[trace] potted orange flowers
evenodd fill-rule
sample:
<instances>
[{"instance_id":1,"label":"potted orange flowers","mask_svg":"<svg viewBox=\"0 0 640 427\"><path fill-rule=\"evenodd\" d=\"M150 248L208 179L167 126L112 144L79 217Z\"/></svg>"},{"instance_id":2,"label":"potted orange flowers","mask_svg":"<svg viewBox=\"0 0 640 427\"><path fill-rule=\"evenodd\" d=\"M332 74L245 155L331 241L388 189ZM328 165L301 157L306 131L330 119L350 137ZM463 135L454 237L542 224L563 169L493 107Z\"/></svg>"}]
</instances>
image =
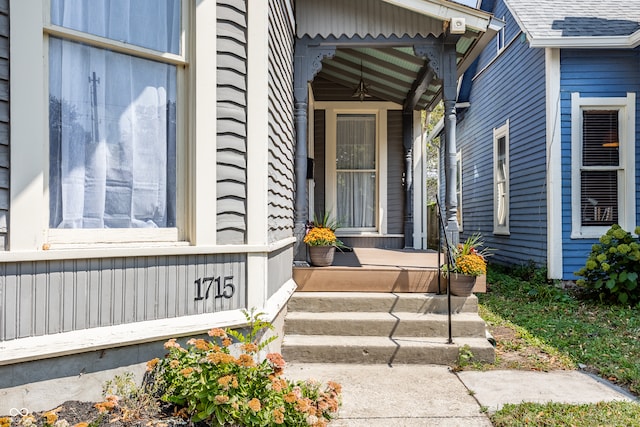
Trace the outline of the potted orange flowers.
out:
<instances>
[{"instance_id":1,"label":"potted orange flowers","mask_svg":"<svg viewBox=\"0 0 640 427\"><path fill-rule=\"evenodd\" d=\"M344 246L342 242L336 237L335 231L337 224L329 219L329 217L326 213L321 220L315 219L309 226L308 231L304 239L304 243L308 246L311 264L315 266L328 266L332 264L336 248L340 248Z\"/></svg>"},{"instance_id":2,"label":"potted orange flowers","mask_svg":"<svg viewBox=\"0 0 640 427\"><path fill-rule=\"evenodd\" d=\"M471 236L463 243L458 245L452 249L452 264L444 266L444 274L449 276L450 288L451 294L459 296L467 296L471 295L477 277L486 274L486 258L489 254L489 248L483 247L480 251L478 248L484 245L481 234L476 233Z\"/></svg>"}]
</instances>

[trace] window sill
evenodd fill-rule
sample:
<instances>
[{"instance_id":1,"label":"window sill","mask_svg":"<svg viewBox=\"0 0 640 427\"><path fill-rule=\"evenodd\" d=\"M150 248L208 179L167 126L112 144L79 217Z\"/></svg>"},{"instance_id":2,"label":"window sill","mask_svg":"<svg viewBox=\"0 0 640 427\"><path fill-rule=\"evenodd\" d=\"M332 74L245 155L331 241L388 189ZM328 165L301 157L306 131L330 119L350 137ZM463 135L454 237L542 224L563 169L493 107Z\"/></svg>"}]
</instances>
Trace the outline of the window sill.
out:
<instances>
[{"instance_id":1,"label":"window sill","mask_svg":"<svg viewBox=\"0 0 640 427\"><path fill-rule=\"evenodd\" d=\"M295 237L290 237L268 245L227 245L191 246L188 242L162 243L144 243L85 245L72 245L47 250L33 251L14 251L0 252L0 263L31 261L41 261L75 259L110 258L131 257L162 256L191 255L220 254L253 253L269 253L283 248L296 242Z\"/></svg>"}]
</instances>

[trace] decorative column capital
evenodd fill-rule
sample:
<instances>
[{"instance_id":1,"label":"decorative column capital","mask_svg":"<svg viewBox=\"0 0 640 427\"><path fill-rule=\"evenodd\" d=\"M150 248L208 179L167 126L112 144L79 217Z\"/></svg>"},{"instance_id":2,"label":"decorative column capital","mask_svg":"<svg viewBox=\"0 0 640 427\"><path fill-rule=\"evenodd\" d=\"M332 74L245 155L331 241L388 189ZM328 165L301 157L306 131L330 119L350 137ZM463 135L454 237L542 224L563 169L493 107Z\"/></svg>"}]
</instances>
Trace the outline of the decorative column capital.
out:
<instances>
[{"instance_id":1,"label":"decorative column capital","mask_svg":"<svg viewBox=\"0 0 640 427\"><path fill-rule=\"evenodd\" d=\"M437 79L442 79L442 49L440 45L435 45L429 44L427 45L413 45L414 52L417 56L423 59L428 60L429 66L433 71Z\"/></svg>"},{"instance_id":2,"label":"decorative column capital","mask_svg":"<svg viewBox=\"0 0 640 427\"><path fill-rule=\"evenodd\" d=\"M296 101L301 101L306 102L308 97L307 90L307 84L312 81L322 68L322 60L326 58L333 58L336 50L336 46L330 45L309 45L309 40L303 39L298 39L295 44L294 67L294 97Z\"/></svg>"}]
</instances>

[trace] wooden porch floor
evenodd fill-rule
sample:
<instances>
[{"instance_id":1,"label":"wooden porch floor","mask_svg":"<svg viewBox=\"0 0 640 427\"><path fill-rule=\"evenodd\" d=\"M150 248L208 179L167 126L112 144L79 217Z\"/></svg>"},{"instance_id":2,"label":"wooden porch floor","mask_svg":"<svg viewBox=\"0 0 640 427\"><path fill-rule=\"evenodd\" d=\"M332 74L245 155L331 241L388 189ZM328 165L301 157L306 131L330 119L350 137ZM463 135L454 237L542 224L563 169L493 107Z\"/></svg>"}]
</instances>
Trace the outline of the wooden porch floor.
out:
<instances>
[{"instance_id":1,"label":"wooden porch floor","mask_svg":"<svg viewBox=\"0 0 640 427\"><path fill-rule=\"evenodd\" d=\"M427 251L369 248L354 248L352 252L344 252L336 251L333 265L328 267L293 267L293 279L298 285L297 291L306 292L331 291L360 292L405 292L438 293L438 261L445 258L434 251ZM476 282L474 292L486 292L486 280L482 275ZM445 281L441 279L440 288L444 292L446 285Z\"/></svg>"}]
</instances>

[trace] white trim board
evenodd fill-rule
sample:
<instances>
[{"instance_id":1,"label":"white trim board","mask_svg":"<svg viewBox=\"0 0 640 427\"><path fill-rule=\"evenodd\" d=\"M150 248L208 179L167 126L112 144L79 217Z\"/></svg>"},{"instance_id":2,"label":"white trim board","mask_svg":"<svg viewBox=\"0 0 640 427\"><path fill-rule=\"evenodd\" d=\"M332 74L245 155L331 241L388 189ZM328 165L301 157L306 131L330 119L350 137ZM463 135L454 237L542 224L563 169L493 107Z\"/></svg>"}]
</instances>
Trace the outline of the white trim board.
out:
<instances>
[{"instance_id":1,"label":"white trim board","mask_svg":"<svg viewBox=\"0 0 640 427\"><path fill-rule=\"evenodd\" d=\"M562 279L563 273L562 213L562 173L561 140L560 91L560 49L545 49L546 99L546 133L547 157L546 161L547 177L547 261L548 278L553 279Z\"/></svg>"}]
</instances>

